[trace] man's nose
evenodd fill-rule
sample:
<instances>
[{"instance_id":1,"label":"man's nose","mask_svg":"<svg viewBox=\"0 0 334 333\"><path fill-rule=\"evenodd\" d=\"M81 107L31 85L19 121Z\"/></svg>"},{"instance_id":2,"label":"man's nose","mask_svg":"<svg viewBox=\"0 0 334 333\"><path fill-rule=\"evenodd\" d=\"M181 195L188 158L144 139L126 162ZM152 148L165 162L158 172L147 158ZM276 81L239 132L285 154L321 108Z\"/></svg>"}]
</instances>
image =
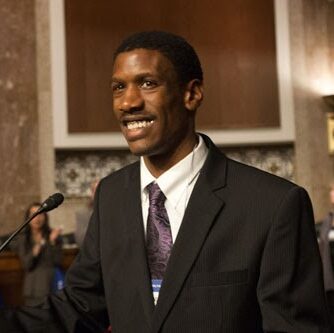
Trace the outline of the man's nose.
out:
<instances>
[{"instance_id":1,"label":"man's nose","mask_svg":"<svg viewBox=\"0 0 334 333\"><path fill-rule=\"evenodd\" d=\"M142 109L144 105L144 100L141 93L140 88L136 86L128 86L124 93L122 97L121 104L121 111L126 112L136 111Z\"/></svg>"}]
</instances>

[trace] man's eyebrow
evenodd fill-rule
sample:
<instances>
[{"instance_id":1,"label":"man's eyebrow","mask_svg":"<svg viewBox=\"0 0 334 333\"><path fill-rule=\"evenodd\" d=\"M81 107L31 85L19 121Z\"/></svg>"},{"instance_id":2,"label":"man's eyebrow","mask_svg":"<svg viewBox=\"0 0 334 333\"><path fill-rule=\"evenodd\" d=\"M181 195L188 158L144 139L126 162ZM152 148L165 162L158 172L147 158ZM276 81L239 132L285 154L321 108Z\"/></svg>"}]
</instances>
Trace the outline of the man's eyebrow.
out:
<instances>
[{"instance_id":1,"label":"man's eyebrow","mask_svg":"<svg viewBox=\"0 0 334 333\"><path fill-rule=\"evenodd\" d=\"M142 72L144 73L139 73L135 76L139 78L150 76L157 76L157 75L151 72Z\"/></svg>"},{"instance_id":2,"label":"man's eyebrow","mask_svg":"<svg viewBox=\"0 0 334 333\"><path fill-rule=\"evenodd\" d=\"M139 80L146 77L154 77L159 78L159 75L156 74L151 72L141 72L143 73L139 73L134 76L134 80ZM113 76L111 79L112 82L122 82L126 80L116 77L118 76Z\"/></svg>"},{"instance_id":3,"label":"man's eyebrow","mask_svg":"<svg viewBox=\"0 0 334 333\"><path fill-rule=\"evenodd\" d=\"M111 82L121 82L125 81L121 79L113 76L112 78L111 76Z\"/></svg>"}]
</instances>

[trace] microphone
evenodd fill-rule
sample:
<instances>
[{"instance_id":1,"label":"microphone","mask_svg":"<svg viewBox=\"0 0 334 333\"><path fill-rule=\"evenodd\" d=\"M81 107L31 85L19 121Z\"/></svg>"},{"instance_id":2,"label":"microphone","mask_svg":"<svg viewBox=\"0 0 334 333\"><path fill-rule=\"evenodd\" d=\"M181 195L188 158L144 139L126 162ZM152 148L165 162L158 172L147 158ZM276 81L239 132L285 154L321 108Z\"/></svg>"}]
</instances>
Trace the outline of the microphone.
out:
<instances>
[{"instance_id":1,"label":"microphone","mask_svg":"<svg viewBox=\"0 0 334 333\"><path fill-rule=\"evenodd\" d=\"M64 196L60 193L54 193L54 194L48 197L42 204L38 210L38 213L45 212L52 210L58 207L64 200Z\"/></svg>"},{"instance_id":2,"label":"microphone","mask_svg":"<svg viewBox=\"0 0 334 333\"><path fill-rule=\"evenodd\" d=\"M46 199L35 213L30 217L16 230L11 234L8 238L0 247L0 254L17 234L35 217L40 214L54 209L58 207L63 201L64 200L64 196L60 193L54 193L54 194L50 196Z\"/></svg>"}]
</instances>

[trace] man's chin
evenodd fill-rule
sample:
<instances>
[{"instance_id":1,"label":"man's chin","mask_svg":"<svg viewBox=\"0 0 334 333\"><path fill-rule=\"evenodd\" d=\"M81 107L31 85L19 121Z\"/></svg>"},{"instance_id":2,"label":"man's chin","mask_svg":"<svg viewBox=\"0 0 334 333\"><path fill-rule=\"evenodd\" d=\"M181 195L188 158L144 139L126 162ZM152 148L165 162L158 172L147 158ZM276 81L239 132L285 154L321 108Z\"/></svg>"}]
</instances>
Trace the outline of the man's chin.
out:
<instances>
[{"instance_id":1,"label":"man's chin","mask_svg":"<svg viewBox=\"0 0 334 333\"><path fill-rule=\"evenodd\" d=\"M134 144L129 143L129 148L132 154L139 157L144 156L148 156L159 155L160 151L157 147L150 147L146 145L142 145Z\"/></svg>"},{"instance_id":2,"label":"man's chin","mask_svg":"<svg viewBox=\"0 0 334 333\"><path fill-rule=\"evenodd\" d=\"M139 157L148 155L150 152L150 150L146 147L134 144L129 143L129 148L131 153L134 155Z\"/></svg>"}]
</instances>

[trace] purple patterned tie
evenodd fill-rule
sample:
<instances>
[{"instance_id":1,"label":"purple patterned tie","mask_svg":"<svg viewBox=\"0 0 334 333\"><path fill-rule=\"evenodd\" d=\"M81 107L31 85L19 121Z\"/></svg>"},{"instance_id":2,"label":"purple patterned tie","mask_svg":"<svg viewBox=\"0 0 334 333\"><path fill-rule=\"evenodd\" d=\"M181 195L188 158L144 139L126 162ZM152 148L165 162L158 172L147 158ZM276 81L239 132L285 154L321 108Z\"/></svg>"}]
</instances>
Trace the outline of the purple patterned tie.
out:
<instances>
[{"instance_id":1,"label":"purple patterned tie","mask_svg":"<svg viewBox=\"0 0 334 333\"><path fill-rule=\"evenodd\" d=\"M166 268L173 244L170 225L166 209L164 205L166 198L157 183L152 182L147 187L149 194L149 211L147 223L147 248L148 262L152 279L163 279Z\"/></svg>"}]
</instances>

